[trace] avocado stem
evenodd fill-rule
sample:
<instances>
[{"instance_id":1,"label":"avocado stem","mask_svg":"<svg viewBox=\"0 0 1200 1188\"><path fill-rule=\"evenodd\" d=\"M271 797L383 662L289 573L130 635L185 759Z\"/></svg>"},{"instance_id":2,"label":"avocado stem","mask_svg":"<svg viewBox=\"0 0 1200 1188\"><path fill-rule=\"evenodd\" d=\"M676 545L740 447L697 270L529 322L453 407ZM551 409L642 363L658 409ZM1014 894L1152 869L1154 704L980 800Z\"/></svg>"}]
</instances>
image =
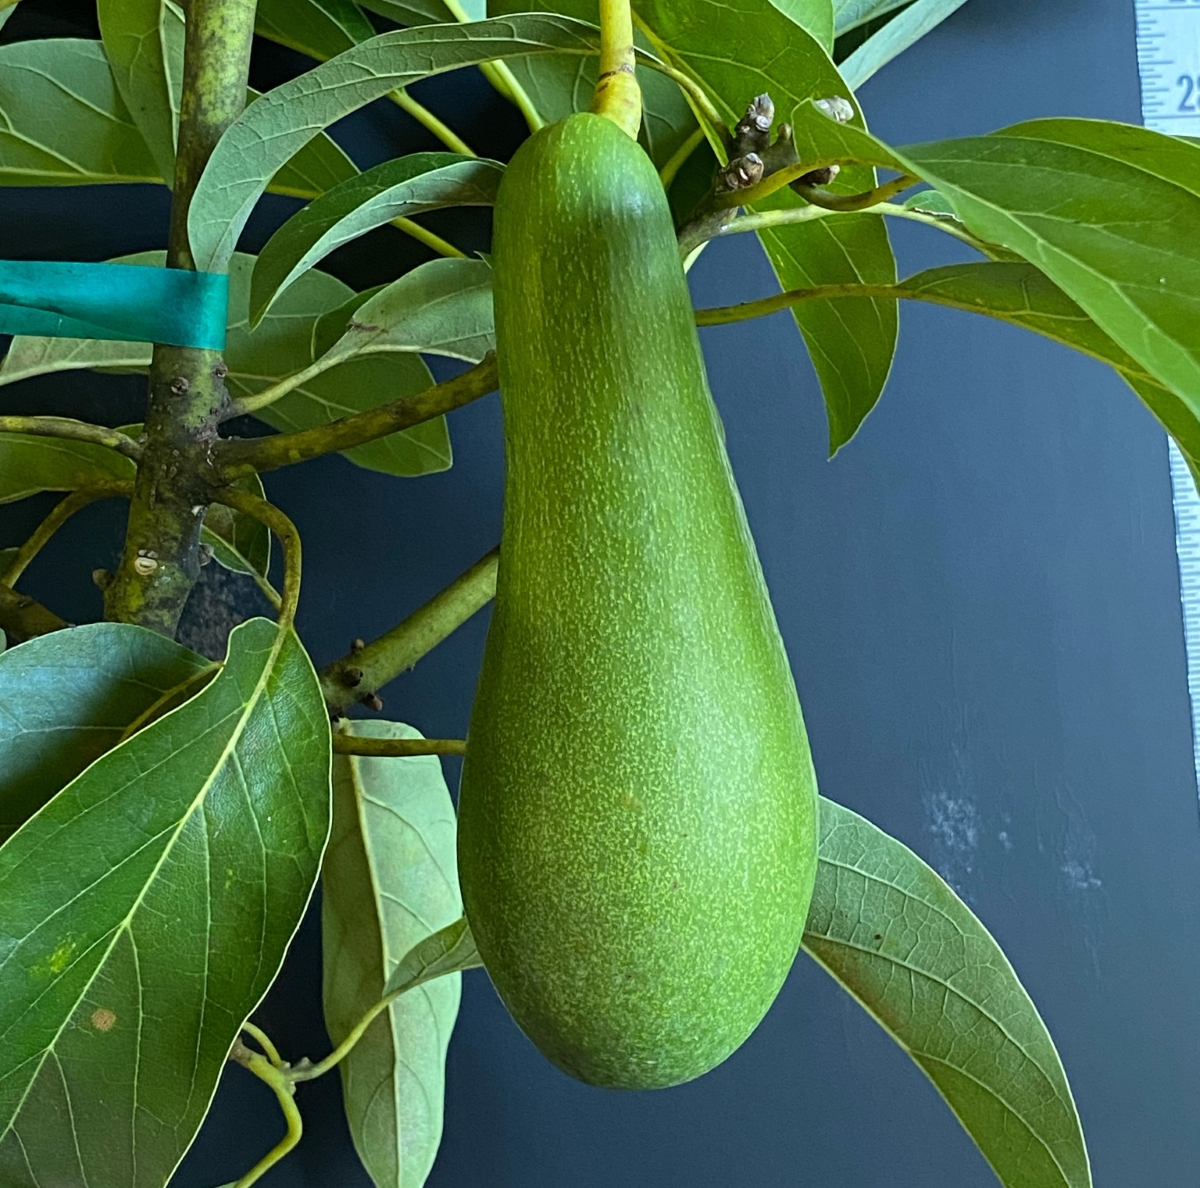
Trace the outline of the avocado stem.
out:
<instances>
[{"instance_id":1,"label":"avocado stem","mask_svg":"<svg viewBox=\"0 0 1200 1188\"><path fill-rule=\"evenodd\" d=\"M640 127L642 111L641 93L636 79L632 16L630 0L599 0L601 39L598 79L591 108L593 112L608 118L635 140Z\"/></svg>"}]
</instances>

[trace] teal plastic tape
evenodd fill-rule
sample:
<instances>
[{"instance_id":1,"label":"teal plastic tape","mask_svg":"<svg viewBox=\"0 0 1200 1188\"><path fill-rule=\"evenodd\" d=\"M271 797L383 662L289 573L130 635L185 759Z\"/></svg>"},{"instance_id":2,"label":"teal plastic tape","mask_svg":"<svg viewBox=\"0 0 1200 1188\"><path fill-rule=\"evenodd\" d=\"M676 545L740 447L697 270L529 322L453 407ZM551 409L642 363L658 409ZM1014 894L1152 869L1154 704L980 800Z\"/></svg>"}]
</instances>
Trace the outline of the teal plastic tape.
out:
<instances>
[{"instance_id":1,"label":"teal plastic tape","mask_svg":"<svg viewBox=\"0 0 1200 1188\"><path fill-rule=\"evenodd\" d=\"M222 351L225 345L228 298L228 275L139 265L26 261L0 261L0 333L149 342Z\"/></svg>"}]
</instances>

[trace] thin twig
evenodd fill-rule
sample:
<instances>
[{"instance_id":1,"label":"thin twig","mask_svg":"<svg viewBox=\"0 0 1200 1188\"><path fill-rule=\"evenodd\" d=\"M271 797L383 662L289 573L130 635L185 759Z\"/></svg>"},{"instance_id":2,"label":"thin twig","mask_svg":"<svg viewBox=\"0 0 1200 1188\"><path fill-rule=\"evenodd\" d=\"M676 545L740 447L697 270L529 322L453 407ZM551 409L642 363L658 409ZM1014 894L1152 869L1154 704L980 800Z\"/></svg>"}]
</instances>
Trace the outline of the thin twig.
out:
<instances>
[{"instance_id":1,"label":"thin twig","mask_svg":"<svg viewBox=\"0 0 1200 1188\"><path fill-rule=\"evenodd\" d=\"M64 417L50 416L7 416L0 416L0 432L56 437L90 443L111 448L135 461L141 458L144 448L129 436L116 430Z\"/></svg>"},{"instance_id":2,"label":"thin twig","mask_svg":"<svg viewBox=\"0 0 1200 1188\"><path fill-rule=\"evenodd\" d=\"M409 987L405 986L394 991L372 1005L343 1040L329 1055L317 1063L307 1064L299 1063L288 1071L288 1078L294 1082L311 1080L321 1076L332 1069L348 1055L377 1017L388 1009Z\"/></svg>"},{"instance_id":3,"label":"thin twig","mask_svg":"<svg viewBox=\"0 0 1200 1188\"><path fill-rule=\"evenodd\" d=\"M283 550L284 580L278 619L280 627L286 630L293 626L299 599L301 580L301 540L295 525L278 507L255 495L232 487L220 488L213 495L213 500L242 512L266 525L277 537Z\"/></svg>"},{"instance_id":4,"label":"thin twig","mask_svg":"<svg viewBox=\"0 0 1200 1188\"><path fill-rule=\"evenodd\" d=\"M286 1066L277 1048L266 1033L251 1021L247 1020L242 1024L242 1030L253 1038L259 1044L270 1061L277 1068L282 1068Z\"/></svg>"},{"instance_id":5,"label":"thin twig","mask_svg":"<svg viewBox=\"0 0 1200 1188\"><path fill-rule=\"evenodd\" d=\"M414 220L403 216L399 216L391 220L391 224L441 256L449 258L467 258L466 253Z\"/></svg>"},{"instance_id":6,"label":"thin twig","mask_svg":"<svg viewBox=\"0 0 1200 1188\"><path fill-rule=\"evenodd\" d=\"M406 89L398 89L387 96L398 106L414 118L451 150L465 156L476 157L477 155L464 141L437 116L417 100Z\"/></svg>"},{"instance_id":7,"label":"thin twig","mask_svg":"<svg viewBox=\"0 0 1200 1188\"><path fill-rule=\"evenodd\" d=\"M641 63L665 75L674 81L691 101L698 114L714 133L727 150L732 146L733 137L725 121L702 85L682 71L659 59L648 55L640 59Z\"/></svg>"},{"instance_id":8,"label":"thin twig","mask_svg":"<svg viewBox=\"0 0 1200 1188\"><path fill-rule=\"evenodd\" d=\"M768 315L807 301L852 298L887 298L914 297L920 300L937 300L912 291L906 291L895 285L883 284L835 284L794 289L767 297L733 305L700 309L695 312L696 325L703 326L730 324Z\"/></svg>"},{"instance_id":9,"label":"thin twig","mask_svg":"<svg viewBox=\"0 0 1200 1188\"><path fill-rule=\"evenodd\" d=\"M213 446L213 459L218 472L230 480L255 472L263 472L294 464L325 454L342 451L417 425L460 407L494 390L498 379L494 353L489 352L482 362L455 378L433 386L416 395L403 397L374 409L342 418L308 430L255 439L226 439Z\"/></svg>"},{"instance_id":10,"label":"thin twig","mask_svg":"<svg viewBox=\"0 0 1200 1188\"><path fill-rule=\"evenodd\" d=\"M328 707L336 713L361 700L365 694L372 694L412 666L490 601L495 593L500 550L493 549L447 587L382 636L361 648L354 649L321 672L322 687Z\"/></svg>"},{"instance_id":11,"label":"thin twig","mask_svg":"<svg viewBox=\"0 0 1200 1188\"><path fill-rule=\"evenodd\" d=\"M0 585L0 630L4 631L10 644L20 643L36 637L69 627L72 625L29 596L17 592L6 586Z\"/></svg>"},{"instance_id":12,"label":"thin twig","mask_svg":"<svg viewBox=\"0 0 1200 1188\"><path fill-rule=\"evenodd\" d=\"M867 191L852 195L837 195L816 187L793 183L792 189L812 205L834 212L846 213L863 211L888 200L919 183L920 179L908 173Z\"/></svg>"},{"instance_id":13,"label":"thin twig","mask_svg":"<svg viewBox=\"0 0 1200 1188\"><path fill-rule=\"evenodd\" d=\"M697 148L705 139L704 129L698 126L681 145L662 167L659 172L660 180L664 190L668 190L679 171Z\"/></svg>"},{"instance_id":14,"label":"thin twig","mask_svg":"<svg viewBox=\"0 0 1200 1188\"><path fill-rule=\"evenodd\" d=\"M236 1182L233 1188L249 1188L291 1151L301 1139L303 1131L302 1119L294 1099L294 1080L288 1073L274 1065L267 1057L248 1048L237 1040L229 1057L250 1071L272 1089L284 1115L288 1131L283 1139L247 1173Z\"/></svg>"},{"instance_id":15,"label":"thin twig","mask_svg":"<svg viewBox=\"0 0 1200 1188\"><path fill-rule=\"evenodd\" d=\"M114 482L110 484L99 484L74 491L61 500L43 520L28 539L19 547L7 570L0 578L0 584L10 587L14 587L32 561L62 525L79 510L100 499L119 496L130 498L134 484Z\"/></svg>"},{"instance_id":16,"label":"thin twig","mask_svg":"<svg viewBox=\"0 0 1200 1188\"><path fill-rule=\"evenodd\" d=\"M334 753L367 757L409 757L447 754L452 755L466 755L466 740L454 739L390 739L336 733L332 736Z\"/></svg>"}]
</instances>

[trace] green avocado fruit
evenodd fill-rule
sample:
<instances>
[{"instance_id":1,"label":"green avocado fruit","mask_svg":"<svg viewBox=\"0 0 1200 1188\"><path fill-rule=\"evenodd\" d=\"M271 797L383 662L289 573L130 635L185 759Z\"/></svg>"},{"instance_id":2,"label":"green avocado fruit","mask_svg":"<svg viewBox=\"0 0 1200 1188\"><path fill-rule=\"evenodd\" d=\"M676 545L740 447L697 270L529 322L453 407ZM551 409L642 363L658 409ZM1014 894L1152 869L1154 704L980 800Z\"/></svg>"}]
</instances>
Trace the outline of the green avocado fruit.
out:
<instances>
[{"instance_id":1,"label":"green avocado fruit","mask_svg":"<svg viewBox=\"0 0 1200 1188\"><path fill-rule=\"evenodd\" d=\"M531 136L509 165L494 211L495 317L507 460L506 497L498 585L461 780L458 860L466 913L485 966L512 1016L543 1053L568 1073L594 1085L640 1089L676 1085L713 1069L751 1034L780 990L801 942L816 870L816 785L798 698L709 394L689 293L666 200L653 165L640 147L605 117L578 113Z\"/></svg>"}]
</instances>

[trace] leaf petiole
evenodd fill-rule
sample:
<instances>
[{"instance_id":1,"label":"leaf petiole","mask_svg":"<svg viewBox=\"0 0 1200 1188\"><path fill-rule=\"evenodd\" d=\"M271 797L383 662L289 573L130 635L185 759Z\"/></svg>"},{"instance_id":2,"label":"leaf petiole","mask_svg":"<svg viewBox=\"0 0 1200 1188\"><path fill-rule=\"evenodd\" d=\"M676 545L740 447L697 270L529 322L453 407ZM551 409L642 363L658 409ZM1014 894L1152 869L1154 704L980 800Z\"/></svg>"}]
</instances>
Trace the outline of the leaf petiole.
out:
<instances>
[{"instance_id":1,"label":"leaf petiole","mask_svg":"<svg viewBox=\"0 0 1200 1188\"><path fill-rule=\"evenodd\" d=\"M465 755L467 741L459 739L429 739L425 738L407 739L374 738L354 735L335 733L332 740L334 753L368 757L410 757L446 754Z\"/></svg>"},{"instance_id":2,"label":"leaf petiole","mask_svg":"<svg viewBox=\"0 0 1200 1188\"><path fill-rule=\"evenodd\" d=\"M282 630L290 630L293 626L298 603L301 580L301 540L295 525L278 507L248 492L232 487L219 489L213 496L214 501L242 512L266 525L278 539L283 550L284 573L283 591L280 600L278 623Z\"/></svg>"},{"instance_id":3,"label":"leaf petiole","mask_svg":"<svg viewBox=\"0 0 1200 1188\"><path fill-rule=\"evenodd\" d=\"M39 525L32 535L19 547L8 568L0 577L0 584L12 588L32 561L62 525L79 510L98 500L118 496L128 498L132 495L133 483L115 483L91 486L71 492L57 504Z\"/></svg>"},{"instance_id":4,"label":"leaf petiole","mask_svg":"<svg viewBox=\"0 0 1200 1188\"><path fill-rule=\"evenodd\" d=\"M248 1172L237 1181L231 1188L250 1188L297 1145L303 1135L303 1121L294 1099L294 1083L289 1074L265 1056L246 1047L238 1039L229 1057L244 1067L269 1086L275 1094L286 1120L287 1132L282 1140Z\"/></svg>"}]
</instances>

